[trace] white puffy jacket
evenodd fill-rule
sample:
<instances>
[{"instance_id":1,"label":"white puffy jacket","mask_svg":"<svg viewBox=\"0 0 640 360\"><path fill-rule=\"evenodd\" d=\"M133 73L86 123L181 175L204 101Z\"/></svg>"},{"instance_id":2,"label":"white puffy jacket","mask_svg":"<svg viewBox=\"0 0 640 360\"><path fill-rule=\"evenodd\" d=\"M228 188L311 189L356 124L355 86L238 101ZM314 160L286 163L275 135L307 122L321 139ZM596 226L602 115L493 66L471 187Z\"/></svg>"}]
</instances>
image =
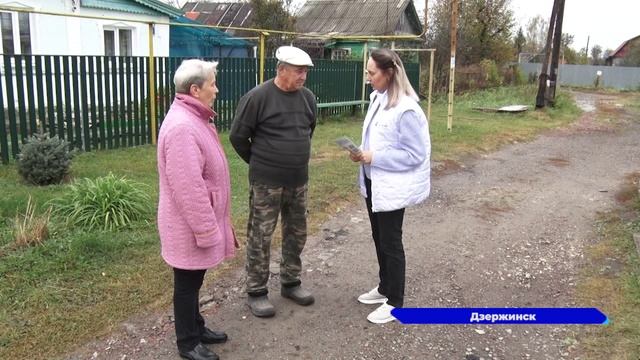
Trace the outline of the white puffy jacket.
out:
<instances>
[{"instance_id":1,"label":"white puffy jacket","mask_svg":"<svg viewBox=\"0 0 640 360\"><path fill-rule=\"evenodd\" d=\"M363 143L368 129L369 133L369 148L373 153L374 161L371 165L370 170L372 185L372 212L386 212L404 208L421 203L430 195L430 140L428 128L428 122L423 111L415 100L407 96L401 97L397 105L387 110L384 109L387 103L387 93L379 93L375 90L371 95L372 100L364 122L362 135ZM412 109L422 120L419 136L426 146L426 156L423 162L410 169L385 170L375 166L375 157L390 148L403 148L399 141L399 134L400 118L402 114ZM359 185L362 196L366 198L366 190L364 182L364 170L360 166Z\"/></svg>"}]
</instances>

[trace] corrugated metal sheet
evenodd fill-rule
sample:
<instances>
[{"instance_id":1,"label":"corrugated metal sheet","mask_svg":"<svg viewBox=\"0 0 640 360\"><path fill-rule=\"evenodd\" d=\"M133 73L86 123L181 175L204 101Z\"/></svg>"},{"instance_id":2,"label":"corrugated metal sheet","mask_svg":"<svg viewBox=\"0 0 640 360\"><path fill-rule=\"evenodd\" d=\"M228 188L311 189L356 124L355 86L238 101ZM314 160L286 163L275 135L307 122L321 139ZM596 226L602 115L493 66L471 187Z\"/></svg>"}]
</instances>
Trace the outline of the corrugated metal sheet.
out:
<instances>
[{"instance_id":1,"label":"corrugated metal sheet","mask_svg":"<svg viewBox=\"0 0 640 360\"><path fill-rule=\"evenodd\" d=\"M302 33L329 35L404 35L421 33L421 25L413 1L409 0L311 0L306 2L297 15L296 26L296 31Z\"/></svg>"},{"instance_id":2,"label":"corrugated metal sheet","mask_svg":"<svg viewBox=\"0 0 640 360\"><path fill-rule=\"evenodd\" d=\"M183 14L180 10L173 7L158 0L81 0L81 6L86 7L107 10L149 15L166 15L172 17L180 16Z\"/></svg>"},{"instance_id":3,"label":"corrugated metal sheet","mask_svg":"<svg viewBox=\"0 0 640 360\"><path fill-rule=\"evenodd\" d=\"M230 27L251 27L252 19L252 11L251 4L246 2L238 3L218 2L187 2L181 9L190 15L189 17L194 19L199 22L208 25ZM256 33L231 30L227 33L238 36L255 36Z\"/></svg>"},{"instance_id":4,"label":"corrugated metal sheet","mask_svg":"<svg viewBox=\"0 0 640 360\"><path fill-rule=\"evenodd\" d=\"M601 71L601 78L598 86L620 89L636 90L640 88L640 67L614 67L601 65L597 66L591 65L580 65L560 64L558 72L558 81L560 85L579 86L593 87L597 76L597 72ZM526 74L535 74L536 79L541 71L542 65L538 63L523 63L518 65L521 71Z\"/></svg>"}]
</instances>

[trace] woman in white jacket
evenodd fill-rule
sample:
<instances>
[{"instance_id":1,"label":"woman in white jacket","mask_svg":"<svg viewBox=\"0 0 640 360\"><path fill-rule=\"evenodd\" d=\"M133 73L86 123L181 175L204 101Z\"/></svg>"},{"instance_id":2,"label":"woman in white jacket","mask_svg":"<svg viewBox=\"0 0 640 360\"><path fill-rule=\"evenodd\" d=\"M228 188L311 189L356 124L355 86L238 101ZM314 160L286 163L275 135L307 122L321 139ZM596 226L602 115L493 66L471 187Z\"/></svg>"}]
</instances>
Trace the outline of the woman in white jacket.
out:
<instances>
[{"instance_id":1,"label":"woman in white jacket","mask_svg":"<svg viewBox=\"0 0 640 360\"><path fill-rule=\"evenodd\" d=\"M360 190L366 201L379 267L379 282L377 287L359 296L358 301L365 304L383 304L366 317L371 323L386 323L396 319L390 314L394 308L403 306L405 281L405 256L402 241L402 227L405 208L420 203L428 197L430 189L430 142L427 118L418 103L418 98L407 77L402 61L396 53L387 49L377 49L371 52L367 65L367 77L374 90L371 95L370 105L363 125L361 150L359 154L350 154L351 160L361 163L359 178Z\"/></svg>"}]
</instances>

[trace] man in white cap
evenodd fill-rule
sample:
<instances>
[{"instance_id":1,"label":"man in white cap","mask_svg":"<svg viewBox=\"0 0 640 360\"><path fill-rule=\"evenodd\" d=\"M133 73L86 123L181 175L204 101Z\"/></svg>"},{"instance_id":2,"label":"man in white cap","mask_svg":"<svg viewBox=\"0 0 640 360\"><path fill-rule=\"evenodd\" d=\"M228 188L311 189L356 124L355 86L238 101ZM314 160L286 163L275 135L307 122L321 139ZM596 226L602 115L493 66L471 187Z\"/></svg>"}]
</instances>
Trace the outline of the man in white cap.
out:
<instances>
[{"instance_id":1,"label":"man in white cap","mask_svg":"<svg viewBox=\"0 0 640 360\"><path fill-rule=\"evenodd\" d=\"M316 96L304 86L308 70L314 64L307 53L296 47L284 46L277 49L276 56L278 60L276 77L267 81L251 90L241 98L230 133L230 140L238 155L249 164L250 206L247 235L247 304L254 315L260 317L270 317L275 315L275 309L269 300L267 282L269 278L270 244L279 214L282 214L282 259L280 265L281 295L302 306L311 305L315 299L309 291L301 287L301 253L306 242L307 234L306 216L307 210L308 174L311 140L316 123Z\"/></svg>"}]
</instances>

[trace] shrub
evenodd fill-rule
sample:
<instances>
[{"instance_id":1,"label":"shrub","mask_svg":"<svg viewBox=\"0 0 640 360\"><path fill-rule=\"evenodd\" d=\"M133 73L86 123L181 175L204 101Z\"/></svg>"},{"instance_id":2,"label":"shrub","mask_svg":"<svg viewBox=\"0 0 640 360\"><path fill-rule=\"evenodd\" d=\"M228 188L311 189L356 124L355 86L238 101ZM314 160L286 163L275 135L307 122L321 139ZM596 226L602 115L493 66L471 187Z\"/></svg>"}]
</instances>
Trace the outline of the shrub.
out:
<instances>
[{"instance_id":1,"label":"shrub","mask_svg":"<svg viewBox=\"0 0 640 360\"><path fill-rule=\"evenodd\" d=\"M61 197L51 201L54 215L64 218L69 225L82 227L91 230L95 229L112 230L128 227L132 222L145 218L151 210L151 200L148 194L142 189L147 186L122 177L118 178L111 173L107 176L98 178L94 180L86 178L75 182L67 193Z\"/></svg>"},{"instance_id":2,"label":"shrub","mask_svg":"<svg viewBox=\"0 0 640 360\"><path fill-rule=\"evenodd\" d=\"M25 181L32 184L39 185L43 185L56 184L61 182L69 172L73 153L69 151L69 143L55 136L50 138L48 134L36 134L30 138L22 147L21 152L18 158L18 171Z\"/></svg>"},{"instance_id":3,"label":"shrub","mask_svg":"<svg viewBox=\"0 0 640 360\"><path fill-rule=\"evenodd\" d=\"M493 87L501 86L503 81L503 80L498 70L498 68L494 60L485 59L480 62L480 66L488 86Z\"/></svg>"},{"instance_id":4,"label":"shrub","mask_svg":"<svg viewBox=\"0 0 640 360\"><path fill-rule=\"evenodd\" d=\"M13 226L13 235L16 248L17 247L24 247L42 244L49 237L49 224L51 208L48 209L43 215L35 215L35 204L32 200L31 196L29 196L24 214L18 213L15 218Z\"/></svg>"}]
</instances>

